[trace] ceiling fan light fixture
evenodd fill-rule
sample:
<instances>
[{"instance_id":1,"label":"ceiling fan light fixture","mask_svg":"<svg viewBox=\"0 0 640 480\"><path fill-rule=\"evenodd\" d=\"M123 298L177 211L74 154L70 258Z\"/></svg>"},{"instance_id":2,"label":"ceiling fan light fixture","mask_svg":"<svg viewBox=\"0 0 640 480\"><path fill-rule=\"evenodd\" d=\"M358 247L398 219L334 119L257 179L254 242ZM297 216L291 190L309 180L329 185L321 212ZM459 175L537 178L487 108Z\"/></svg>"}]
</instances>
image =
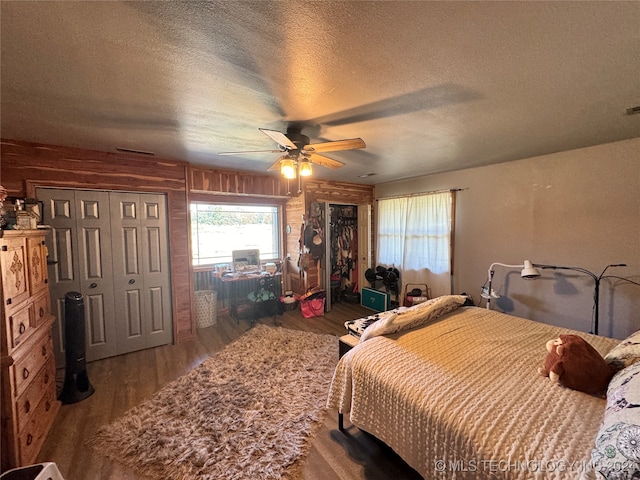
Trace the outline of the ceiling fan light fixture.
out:
<instances>
[{"instance_id":1,"label":"ceiling fan light fixture","mask_svg":"<svg viewBox=\"0 0 640 480\"><path fill-rule=\"evenodd\" d=\"M282 157L280 161L280 171L283 176L288 179L292 179L296 178L296 171L295 164L293 160L287 157Z\"/></svg>"},{"instance_id":2,"label":"ceiling fan light fixture","mask_svg":"<svg viewBox=\"0 0 640 480\"><path fill-rule=\"evenodd\" d=\"M300 161L299 168L299 175L302 177L312 176L312 168L311 163L309 160L305 159Z\"/></svg>"},{"instance_id":3,"label":"ceiling fan light fixture","mask_svg":"<svg viewBox=\"0 0 640 480\"><path fill-rule=\"evenodd\" d=\"M313 172L312 163L331 169L337 169L345 166L343 162L324 156L323 153L328 152L366 148L365 142L360 138L355 138L331 141L322 141L318 143L310 144L310 138L302 134L300 125L289 124L286 134L275 130L262 128L258 129L278 144L279 150L258 150L234 152L220 152L219 155L238 155L263 152L282 153L281 157L269 167L267 171L274 171L280 169L281 175L289 180L298 177L311 176Z\"/></svg>"}]
</instances>

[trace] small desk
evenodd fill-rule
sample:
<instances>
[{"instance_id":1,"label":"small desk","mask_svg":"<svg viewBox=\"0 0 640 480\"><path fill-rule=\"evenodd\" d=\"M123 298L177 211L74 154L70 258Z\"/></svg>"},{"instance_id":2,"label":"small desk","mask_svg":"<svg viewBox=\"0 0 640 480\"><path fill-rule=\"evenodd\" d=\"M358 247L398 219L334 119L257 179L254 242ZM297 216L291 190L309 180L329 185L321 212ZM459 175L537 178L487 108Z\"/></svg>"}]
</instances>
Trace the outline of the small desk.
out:
<instances>
[{"instance_id":1,"label":"small desk","mask_svg":"<svg viewBox=\"0 0 640 480\"><path fill-rule=\"evenodd\" d=\"M222 293L222 301L228 306L230 315L238 320L237 311L239 305L249 302L248 295L261 289L261 282L266 282L273 281L273 294L278 301L282 293L281 274L277 273L273 275L265 274L241 274L237 276L227 275L217 279L218 284L218 288Z\"/></svg>"}]
</instances>

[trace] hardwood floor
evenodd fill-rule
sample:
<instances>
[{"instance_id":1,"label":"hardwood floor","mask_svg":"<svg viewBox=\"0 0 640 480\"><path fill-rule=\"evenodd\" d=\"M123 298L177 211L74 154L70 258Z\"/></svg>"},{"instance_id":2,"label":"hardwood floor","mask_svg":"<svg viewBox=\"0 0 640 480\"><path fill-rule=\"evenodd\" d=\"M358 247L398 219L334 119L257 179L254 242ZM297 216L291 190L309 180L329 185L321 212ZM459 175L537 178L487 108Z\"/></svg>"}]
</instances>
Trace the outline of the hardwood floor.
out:
<instances>
[{"instance_id":1,"label":"hardwood floor","mask_svg":"<svg viewBox=\"0 0 640 480\"><path fill-rule=\"evenodd\" d=\"M38 458L38 462L55 461L66 480L142 480L146 479L91 451L85 444L99 426L109 423L150 396L164 385L189 371L247 331L250 326L249 322L241 319L239 324L226 313L218 312L216 325L198 330L197 340L176 345L163 346L89 363L87 370L95 392L92 396L75 404L63 405L57 417ZM345 419L346 434L337 429L337 413L331 410L326 413L324 422L312 443L311 450L304 465L304 480L405 479L409 480L422 478L382 443L353 426ZM287 312L276 317L282 327L336 335L336 339L345 333L344 321L371 314L371 310L353 304L339 302L323 317L304 319L298 310ZM273 325L272 316L259 319L262 324ZM63 370L58 370L59 389L62 385Z\"/></svg>"}]
</instances>

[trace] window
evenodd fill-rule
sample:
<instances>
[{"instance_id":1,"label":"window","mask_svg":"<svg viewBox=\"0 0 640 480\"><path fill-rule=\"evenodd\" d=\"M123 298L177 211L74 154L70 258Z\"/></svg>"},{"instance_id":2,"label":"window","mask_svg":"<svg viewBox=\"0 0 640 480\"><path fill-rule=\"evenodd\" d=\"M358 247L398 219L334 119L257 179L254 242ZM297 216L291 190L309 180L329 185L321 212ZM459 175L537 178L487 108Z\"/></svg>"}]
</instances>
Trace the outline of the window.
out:
<instances>
[{"instance_id":1,"label":"window","mask_svg":"<svg viewBox=\"0 0 640 480\"><path fill-rule=\"evenodd\" d=\"M280 207L271 205L247 205L212 203L193 203L190 205L191 213L192 247L192 261L194 266L221 264L232 264L232 251L244 249L259 249L260 261L271 261L280 258Z\"/></svg>"},{"instance_id":2,"label":"window","mask_svg":"<svg viewBox=\"0 0 640 480\"><path fill-rule=\"evenodd\" d=\"M380 265L393 266L401 270L401 281L404 285L411 283L422 284L427 283L431 289L433 296L450 293L450 255L453 241L452 232L453 192L425 194L378 200L377 260Z\"/></svg>"}]
</instances>

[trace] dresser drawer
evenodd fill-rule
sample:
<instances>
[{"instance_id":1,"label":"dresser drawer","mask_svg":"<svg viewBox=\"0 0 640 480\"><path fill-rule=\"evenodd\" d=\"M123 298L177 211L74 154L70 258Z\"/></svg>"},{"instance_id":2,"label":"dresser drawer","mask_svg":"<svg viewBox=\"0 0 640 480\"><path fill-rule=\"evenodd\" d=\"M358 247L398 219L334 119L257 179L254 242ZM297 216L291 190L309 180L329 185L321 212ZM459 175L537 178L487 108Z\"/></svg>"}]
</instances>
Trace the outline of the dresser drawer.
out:
<instances>
[{"instance_id":1,"label":"dresser drawer","mask_svg":"<svg viewBox=\"0 0 640 480\"><path fill-rule=\"evenodd\" d=\"M56 389L56 380L55 365L53 361L49 361L40 371L22 395L16 400L17 428L19 432L26 427L38 404L43 397L52 397L55 399L57 394Z\"/></svg>"},{"instance_id":2,"label":"dresser drawer","mask_svg":"<svg viewBox=\"0 0 640 480\"><path fill-rule=\"evenodd\" d=\"M1 391L0 400L0 472L34 463L61 404L57 397L55 362L51 331L55 318L51 313L47 273L47 250L45 242L46 231L34 230L5 230L0 237L0 271L2 278L0 285L1 314L0 339L0 368Z\"/></svg>"},{"instance_id":3,"label":"dresser drawer","mask_svg":"<svg viewBox=\"0 0 640 480\"><path fill-rule=\"evenodd\" d=\"M34 311L33 322L35 327L39 327L40 325L44 323L49 316L50 310L50 298L47 290L44 293L34 298L33 303Z\"/></svg>"},{"instance_id":4,"label":"dresser drawer","mask_svg":"<svg viewBox=\"0 0 640 480\"><path fill-rule=\"evenodd\" d=\"M59 403L56 398L55 384L34 408L32 416L30 415L25 428L18 433L18 453L21 465L26 465L33 464L46 437L48 431L59 409Z\"/></svg>"},{"instance_id":5,"label":"dresser drawer","mask_svg":"<svg viewBox=\"0 0 640 480\"><path fill-rule=\"evenodd\" d=\"M36 339L29 345L24 345L23 348L27 350L26 354L17 359L11 367L13 370L15 392L13 392L16 397L20 396L27 388L35 378L42 367L47 362L53 362L53 348L50 330L44 335Z\"/></svg>"},{"instance_id":6,"label":"dresser drawer","mask_svg":"<svg viewBox=\"0 0 640 480\"><path fill-rule=\"evenodd\" d=\"M31 320L32 312L32 306L29 303L19 310L12 312L7 318L7 327L8 347L7 354L11 354L12 351L29 337L35 330L35 326Z\"/></svg>"}]
</instances>

